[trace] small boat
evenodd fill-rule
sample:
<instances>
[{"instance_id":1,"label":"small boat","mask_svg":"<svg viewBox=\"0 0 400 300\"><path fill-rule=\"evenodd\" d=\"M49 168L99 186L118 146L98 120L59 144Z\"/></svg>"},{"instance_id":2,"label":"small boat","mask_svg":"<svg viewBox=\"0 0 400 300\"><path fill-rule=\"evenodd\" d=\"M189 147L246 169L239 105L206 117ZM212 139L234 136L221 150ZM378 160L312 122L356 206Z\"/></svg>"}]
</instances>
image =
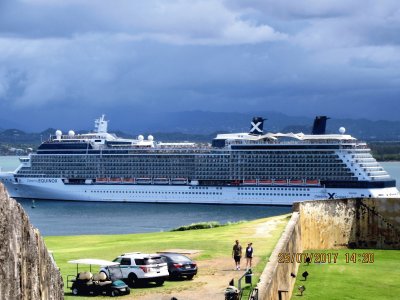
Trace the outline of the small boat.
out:
<instances>
[{"instance_id":1,"label":"small boat","mask_svg":"<svg viewBox=\"0 0 400 300\"><path fill-rule=\"evenodd\" d=\"M291 181L290 179L290 184L293 185L302 185L303 184L303 180L293 179Z\"/></svg>"},{"instance_id":2,"label":"small boat","mask_svg":"<svg viewBox=\"0 0 400 300\"><path fill-rule=\"evenodd\" d=\"M319 185L319 180L306 180L306 184L309 185Z\"/></svg>"},{"instance_id":3,"label":"small boat","mask_svg":"<svg viewBox=\"0 0 400 300\"><path fill-rule=\"evenodd\" d=\"M136 178L136 180L135 180L137 184L151 184L151 178Z\"/></svg>"},{"instance_id":4,"label":"small boat","mask_svg":"<svg viewBox=\"0 0 400 300\"><path fill-rule=\"evenodd\" d=\"M257 181L255 180L243 180L243 185L256 185Z\"/></svg>"},{"instance_id":5,"label":"small boat","mask_svg":"<svg viewBox=\"0 0 400 300\"><path fill-rule=\"evenodd\" d=\"M259 180L259 185L272 185L273 184L273 180Z\"/></svg>"},{"instance_id":6,"label":"small boat","mask_svg":"<svg viewBox=\"0 0 400 300\"><path fill-rule=\"evenodd\" d=\"M111 183L121 183L121 181L122 183L121 178L117 177L119 178L110 178L109 181Z\"/></svg>"},{"instance_id":7,"label":"small boat","mask_svg":"<svg viewBox=\"0 0 400 300\"><path fill-rule=\"evenodd\" d=\"M287 180L281 180L277 179L279 180L274 180L274 184L279 185L286 185L287 184Z\"/></svg>"},{"instance_id":8,"label":"small boat","mask_svg":"<svg viewBox=\"0 0 400 300\"><path fill-rule=\"evenodd\" d=\"M167 178L154 178L153 183L156 184L169 184L169 179Z\"/></svg>"},{"instance_id":9,"label":"small boat","mask_svg":"<svg viewBox=\"0 0 400 300\"><path fill-rule=\"evenodd\" d=\"M186 184L187 184L188 180L187 182L187 178L175 178L171 180L171 184L179 185Z\"/></svg>"},{"instance_id":10,"label":"small boat","mask_svg":"<svg viewBox=\"0 0 400 300\"><path fill-rule=\"evenodd\" d=\"M96 178L96 183L108 183L108 178Z\"/></svg>"},{"instance_id":11,"label":"small boat","mask_svg":"<svg viewBox=\"0 0 400 300\"><path fill-rule=\"evenodd\" d=\"M127 184L131 184L135 183L135 182L134 178L124 178L123 177L122 182Z\"/></svg>"}]
</instances>

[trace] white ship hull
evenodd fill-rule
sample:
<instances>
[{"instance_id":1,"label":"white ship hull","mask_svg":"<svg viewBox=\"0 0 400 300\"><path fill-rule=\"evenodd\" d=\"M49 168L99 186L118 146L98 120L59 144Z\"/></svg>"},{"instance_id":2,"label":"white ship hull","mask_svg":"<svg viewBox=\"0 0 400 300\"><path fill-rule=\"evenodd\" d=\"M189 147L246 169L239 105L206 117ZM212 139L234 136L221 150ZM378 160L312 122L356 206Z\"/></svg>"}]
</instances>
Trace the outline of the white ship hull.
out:
<instances>
[{"instance_id":1,"label":"white ship hull","mask_svg":"<svg viewBox=\"0 0 400 300\"><path fill-rule=\"evenodd\" d=\"M309 200L317 200L347 198L391 198L400 197L399 191L395 187L374 189L360 189L326 188L319 186L203 186L177 185L150 185L128 184L65 184L60 178L21 178L16 182L12 173L7 175L3 173L1 176L10 196L14 198L44 199L55 200L86 201L121 202L175 203L220 204L272 205L290 205L294 202Z\"/></svg>"}]
</instances>

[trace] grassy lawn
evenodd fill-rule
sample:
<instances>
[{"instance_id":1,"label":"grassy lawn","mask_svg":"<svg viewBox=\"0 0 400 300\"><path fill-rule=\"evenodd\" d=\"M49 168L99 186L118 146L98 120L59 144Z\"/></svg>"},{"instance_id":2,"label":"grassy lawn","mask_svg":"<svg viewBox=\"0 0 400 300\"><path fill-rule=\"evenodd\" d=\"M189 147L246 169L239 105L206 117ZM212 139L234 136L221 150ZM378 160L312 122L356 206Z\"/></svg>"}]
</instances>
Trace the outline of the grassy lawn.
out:
<instances>
[{"instance_id":1,"label":"grassy lawn","mask_svg":"<svg viewBox=\"0 0 400 300\"><path fill-rule=\"evenodd\" d=\"M261 258L260 263L255 268L255 274L253 282L256 283L261 272L265 266L266 258L270 255L290 217L284 216L261 219L217 228L174 232L166 232L139 234L113 235L69 236L45 237L47 248L52 250L56 261L61 271L65 285L66 299L86 299L86 298L72 296L66 286L66 276L76 274L76 265L66 263L70 260L82 258L95 258L111 260L122 253L138 251L145 253L152 253L168 249L192 249L201 250L200 255L195 258L197 261L221 258L231 261L231 251L235 239L239 239L244 247L248 241L252 241L255 249L255 255ZM131 295L120 298L134 298L138 296L154 292L166 291L178 291L184 289L193 288L193 282L187 281L166 281L163 287L152 287L136 288L131 290ZM268 236L261 234L256 236L257 229L265 222L277 218L283 220ZM203 274L200 269L198 277ZM85 270L83 265L79 270ZM93 272L99 271L94 267Z\"/></svg>"},{"instance_id":2,"label":"grassy lawn","mask_svg":"<svg viewBox=\"0 0 400 300\"><path fill-rule=\"evenodd\" d=\"M306 253L338 253L337 263L327 263L323 264L312 263L308 266L302 262L298 272L292 299L358 299L362 300L367 299L400 299L400 251L396 250L382 250L364 249L360 250L348 249L342 250L308 251ZM362 253L374 253L374 263L362 263L363 259L369 258ZM301 298L297 289L299 285L304 285L306 289ZM301 275L306 270L309 274L308 279L304 282ZM355 263L350 260L352 253L356 253L353 257ZM346 253L349 253L349 262L346 262Z\"/></svg>"}]
</instances>

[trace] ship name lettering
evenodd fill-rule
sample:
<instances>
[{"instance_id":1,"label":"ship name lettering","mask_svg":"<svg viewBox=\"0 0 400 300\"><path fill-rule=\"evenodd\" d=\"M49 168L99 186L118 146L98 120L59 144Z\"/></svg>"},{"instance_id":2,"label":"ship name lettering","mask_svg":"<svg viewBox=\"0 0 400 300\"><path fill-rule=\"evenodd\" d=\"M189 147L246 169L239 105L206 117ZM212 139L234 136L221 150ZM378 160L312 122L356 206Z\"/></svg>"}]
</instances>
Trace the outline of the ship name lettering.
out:
<instances>
[{"instance_id":1,"label":"ship name lettering","mask_svg":"<svg viewBox=\"0 0 400 300\"><path fill-rule=\"evenodd\" d=\"M38 182L41 183L57 183L57 179L38 179Z\"/></svg>"}]
</instances>

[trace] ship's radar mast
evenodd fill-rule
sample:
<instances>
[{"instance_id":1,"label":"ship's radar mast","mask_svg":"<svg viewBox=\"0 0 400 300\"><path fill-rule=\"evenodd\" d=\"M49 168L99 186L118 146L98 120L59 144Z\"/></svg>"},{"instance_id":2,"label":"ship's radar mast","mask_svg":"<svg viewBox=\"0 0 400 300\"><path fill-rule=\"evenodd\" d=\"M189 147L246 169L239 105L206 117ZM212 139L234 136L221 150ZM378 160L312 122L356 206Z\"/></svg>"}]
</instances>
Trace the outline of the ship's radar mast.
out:
<instances>
[{"instance_id":1,"label":"ship's radar mast","mask_svg":"<svg viewBox=\"0 0 400 300\"><path fill-rule=\"evenodd\" d=\"M107 133L108 120L107 122L105 119L105 115L103 114L100 118L95 120L95 131L98 133Z\"/></svg>"}]
</instances>

